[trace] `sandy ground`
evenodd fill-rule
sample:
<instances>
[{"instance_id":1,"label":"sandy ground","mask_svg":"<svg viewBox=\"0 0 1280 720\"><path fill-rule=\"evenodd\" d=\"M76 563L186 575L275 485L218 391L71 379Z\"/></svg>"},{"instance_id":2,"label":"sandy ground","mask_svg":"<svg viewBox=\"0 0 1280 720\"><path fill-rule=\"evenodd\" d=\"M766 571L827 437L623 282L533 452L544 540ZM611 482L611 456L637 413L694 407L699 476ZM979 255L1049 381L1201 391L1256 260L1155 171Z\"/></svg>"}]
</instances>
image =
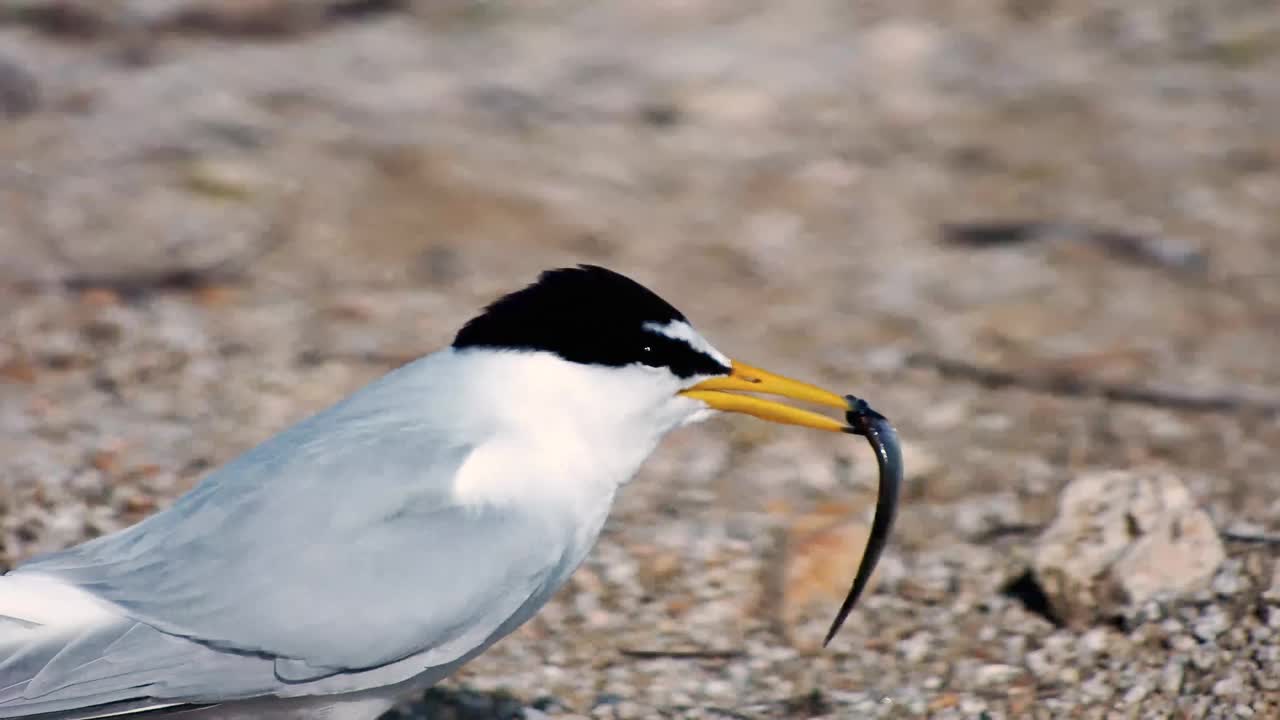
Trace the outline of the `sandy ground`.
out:
<instances>
[{"instance_id":1,"label":"sandy ground","mask_svg":"<svg viewBox=\"0 0 1280 720\"><path fill-rule=\"evenodd\" d=\"M861 443L732 418L675 433L628 488L589 563L537 619L405 713L468 718L518 717L529 706L555 717L1280 717L1280 411L1280 17L1270 2L975 0L960 2L426 2L299 0L11 0L0 5L0 550L0 566L133 523L187 489L210 468L410 357L439 348L480 305L551 266L592 261L630 274L669 298L724 350L746 361L866 397L895 421L907 445L910 489L876 587L828 650L817 646L860 552L874 464ZM1226 538L1228 559L1209 585L1093 627L1060 628L1004 590L1026 572L1038 533L1053 518L1062 485L1086 470L1165 468L1183 480Z\"/></svg>"}]
</instances>

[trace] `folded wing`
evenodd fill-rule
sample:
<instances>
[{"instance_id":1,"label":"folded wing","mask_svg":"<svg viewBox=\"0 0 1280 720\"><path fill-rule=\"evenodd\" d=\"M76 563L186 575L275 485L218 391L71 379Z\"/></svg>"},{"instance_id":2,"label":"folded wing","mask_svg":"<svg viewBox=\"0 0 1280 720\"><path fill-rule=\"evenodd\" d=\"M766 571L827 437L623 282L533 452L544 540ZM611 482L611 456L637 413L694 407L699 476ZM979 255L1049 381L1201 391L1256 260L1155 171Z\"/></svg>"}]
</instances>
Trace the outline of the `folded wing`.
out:
<instances>
[{"instance_id":1,"label":"folded wing","mask_svg":"<svg viewBox=\"0 0 1280 720\"><path fill-rule=\"evenodd\" d=\"M392 397L403 388L373 385L339 405L289 429L217 471L167 511L122 532L25 564L12 575L42 576L78 588L110 604L119 617L73 633L49 631L6 644L0 633L0 718L130 698L210 702L265 694L302 695L378 686L463 659L524 619L549 594L548 582L566 563L563 534L545 518L509 508L463 506L451 501L451 480L473 451L424 415L406 417Z\"/></svg>"}]
</instances>

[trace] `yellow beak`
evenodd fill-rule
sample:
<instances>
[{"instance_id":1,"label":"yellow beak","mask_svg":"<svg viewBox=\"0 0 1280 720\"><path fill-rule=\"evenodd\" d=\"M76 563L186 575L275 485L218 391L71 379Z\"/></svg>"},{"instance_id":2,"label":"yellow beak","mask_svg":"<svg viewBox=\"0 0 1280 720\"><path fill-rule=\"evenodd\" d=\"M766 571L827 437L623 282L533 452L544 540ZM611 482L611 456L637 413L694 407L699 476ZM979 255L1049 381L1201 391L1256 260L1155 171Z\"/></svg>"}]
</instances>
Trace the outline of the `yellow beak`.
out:
<instances>
[{"instance_id":1,"label":"yellow beak","mask_svg":"<svg viewBox=\"0 0 1280 720\"><path fill-rule=\"evenodd\" d=\"M778 423L797 425L833 432L849 432L850 428L842 422L814 412L797 408L778 402L736 393L742 392L774 395L796 400L847 410L846 398L816 386L788 378L754 367L733 360L729 376L711 378L679 393L684 396L699 400L718 410L741 413Z\"/></svg>"}]
</instances>

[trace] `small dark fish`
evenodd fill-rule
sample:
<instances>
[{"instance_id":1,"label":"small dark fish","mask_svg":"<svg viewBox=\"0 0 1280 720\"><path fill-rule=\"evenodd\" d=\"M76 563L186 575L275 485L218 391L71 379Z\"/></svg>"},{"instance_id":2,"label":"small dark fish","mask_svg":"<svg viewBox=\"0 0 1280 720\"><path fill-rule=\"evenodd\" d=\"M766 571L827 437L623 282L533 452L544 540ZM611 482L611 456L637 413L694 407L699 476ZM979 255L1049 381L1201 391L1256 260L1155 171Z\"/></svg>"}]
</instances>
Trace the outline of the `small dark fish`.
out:
<instances>
[{"instance_id":1,"label":"small dark fish","mask_svg":"<svg viewBox=\"0 0 1280 720\"><path fill-rule=\"evenodd\" d=\"M824 647L832 640L855 605L872 575L891 532L897 509L900 490L903 480L903 463L900 445L896 431L888 420L862 400L847 394L848 408L845 417L849 426L845 432L865 437L875 452L879 469L879 484L877 502L869 538L850 590L838 612L824 640Z\"/></svg>"}]
</instances>

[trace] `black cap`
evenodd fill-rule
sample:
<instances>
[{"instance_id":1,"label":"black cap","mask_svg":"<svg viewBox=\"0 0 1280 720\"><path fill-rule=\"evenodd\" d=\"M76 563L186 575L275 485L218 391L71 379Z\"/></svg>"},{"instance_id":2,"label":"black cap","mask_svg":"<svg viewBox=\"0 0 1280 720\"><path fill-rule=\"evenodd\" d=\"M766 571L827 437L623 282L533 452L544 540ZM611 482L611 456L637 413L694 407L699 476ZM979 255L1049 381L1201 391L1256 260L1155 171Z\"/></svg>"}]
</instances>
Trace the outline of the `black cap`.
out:
<instances>
[{"instance_id":1,"label":"black cap","mask_svg":"<svg viewBox=\"0 0 1280 720\"><path fill-rule=\"evenodd\" d=\"M681 312L646 287L616 272L592 264L544 271L532 285L498 299L460 330L452 345L456 349L482 348L549 352L574 363L617 367L640 364L667 369L679 377L727 374L730 370L720 360L680 339L666 336L656 329L687 320Z\"/></svg>"}]
</instances>

